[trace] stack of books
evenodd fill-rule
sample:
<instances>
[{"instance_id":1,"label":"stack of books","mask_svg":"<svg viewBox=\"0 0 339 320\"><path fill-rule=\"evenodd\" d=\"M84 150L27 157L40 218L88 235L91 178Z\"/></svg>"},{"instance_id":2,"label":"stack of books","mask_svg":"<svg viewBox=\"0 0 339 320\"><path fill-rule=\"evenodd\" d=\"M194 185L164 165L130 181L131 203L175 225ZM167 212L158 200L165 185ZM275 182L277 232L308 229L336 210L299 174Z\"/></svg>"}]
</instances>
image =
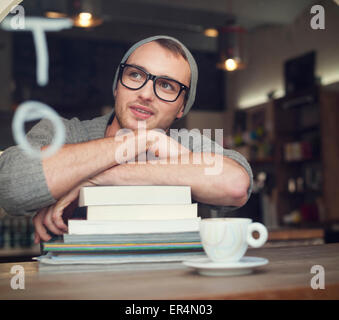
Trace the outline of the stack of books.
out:
<instances>
[{"instance_id":1,"label":"stack of books","mask_svg":"<svg viewBox=\"0 0 339 320\"><path fill-rule=\"evenodd\" d=\"M185 260L204 255L199 234L199 221L197 203L191 203L191 189L187 186L94 186L81 188L79 198L79 207L86 207L86 219L69 219L68 224L68 233L60 240L43 243L43 250L47 253L38 258L40 271L121 270L159 269L177 267Z\"/></svg>"}]
</instances>

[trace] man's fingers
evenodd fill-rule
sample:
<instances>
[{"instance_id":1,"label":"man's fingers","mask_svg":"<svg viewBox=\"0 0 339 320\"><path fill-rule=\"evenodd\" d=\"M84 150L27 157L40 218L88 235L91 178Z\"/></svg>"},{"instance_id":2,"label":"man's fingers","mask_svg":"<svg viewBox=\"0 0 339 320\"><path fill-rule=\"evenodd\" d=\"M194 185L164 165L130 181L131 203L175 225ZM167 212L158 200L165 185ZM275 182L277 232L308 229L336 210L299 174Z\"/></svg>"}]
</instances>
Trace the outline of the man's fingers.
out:
<instances>
[{"instance_id":1,"label":"man's fingers","mask_svg":"<svg viewBox=\"0 0 339 320\"><path fill-rule=\"evenodd\" d=\"M93 183L89 181L85 181L80 184L73 189L67 194L60 199L59 200L53 207L53 209L52 220L57 227L67 233L68 229L68 228L64 221L63 217L66 219L70 217L72 213L78 205L78 198L80 191L81 187L94 185Z\"/></svg>"},{"instance_id":2,"label":"man's fingers","mask_svg":"<svg viewBox=\"0 0 339 320\"><path fill-rule=\"evenodd\" d=\"M47 241L51 239L51 236L48 234L46 229L43 224L43 220L45 215L47 211L47 208L43 208L33 219L33 223L35 228L36 236L37 234L36 239Z\"/></svg>"},{"instance_id":3,"label":"man's fingers","mask_svg":"<svg viewBox=\"0 0 339 320\"><path fill-rule=\"evenodd\" d=\"M46 227L53 233L57 235L61 235L64 233L63 230L56 225L53 219L54 210L54 206L50 206L45 216L43 222Z\"/></svg>"},{"instance_id":4,"label":"man's fingers","mask_svg":"<svg viewBox=\"0 0 339 320\"><path fill-rule=\"evenodd\" d=\"M34 237L34 242L35 244L39 244L40 242L40 238L37 232L35 230Z\"/></svg>"},{"instance_id":5,"label":"man's fingers","mask_svg":"<svg viewBox=\"0 0 339 320\"><path fill-rule=\"evenodd\" d=\"M53 233L57 235L61 235L68 231L68 228L63 219L64 210L67 219L67 214L68 212L70 217L73 210L77 204L77 196L78 198L80 188L84 185L92 185L93 183L86 181L75 188L53 205L43 209L33 218L33 221L36 231L35 241L40 241L41 239L45 241L50 240L51 236L47 232L46 228Z\"/></svg>"},{"instance_id":6,"label":"man's fingers","mask_svg":"<svg viewBox=\"0 0 339 320\"><path fill-rule=\"evenodd\" d=\"M63 208L53 207L52 213L51 214L51 218L53 222L56 226L58 228L63 232L61 233L67 232L68 229L66 224L64 222L62 218L63 212Z\"/></svg>"}]
</instances>

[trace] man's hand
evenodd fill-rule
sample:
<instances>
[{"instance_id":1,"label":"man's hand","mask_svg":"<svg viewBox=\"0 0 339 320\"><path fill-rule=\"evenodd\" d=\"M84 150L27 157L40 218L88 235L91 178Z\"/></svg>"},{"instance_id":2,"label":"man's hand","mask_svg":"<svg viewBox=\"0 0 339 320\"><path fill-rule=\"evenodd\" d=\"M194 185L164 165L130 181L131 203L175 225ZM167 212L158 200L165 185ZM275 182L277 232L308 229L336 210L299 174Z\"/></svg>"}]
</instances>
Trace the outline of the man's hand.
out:
<instances>
[{"instance_id":1,"label":"man's hand","mask_svg":"<svg viewBox=\"0 0 339 320\"><path fill-rule=\"evenodd\" d=\"M53 213L53 206L49 206L40 210L33 218L33 223L35 228L34 241L35 244L39 243L41 240L46 241L50 240L51 238L50 234L46 231L48 230L52 232L57 235L63 234L67 228L60 216L53 216L52 211Z\"/></svg>"},{"instance_id":2,"label":"man's hand","mask_svg":"<svg viewBox=\"0 0 339 320\"><path fill-rule=\"evenodd\" d=\"M190 154L190 150L186 148L182 145L172 138L161 132L156 130L149 130L147 133L147 146L148 144L147 152L151 152L153 154L159 159L163 159L178 158L181 156L188 155Z\"/></svg>"},{"instance_id":3,"label":"man's hand","mask_svg":"<svg viewBox=\"0 0 339 320\"><path fill-rule=\"evenodd\" d=\"M51 239L51 235L47 232L49 231L56 235L61 235L69 231L65 222L70 218L74 210L78 205L78 199L79 193L81 188L85 186L90 186L95 185L91 182L87 181L82 183L61 198L54 204L48 207L42 209L35 215L33 219L33 223L35 228L35 232L34 243L38 243L42 240L47 241Z\"/></svg>"},{"instance_id":4,"label":"man's hand","mask_svg":"<svg viewBox=\"0 0 339 320\"><path fill-rule=\"evenodd\" d=\"M93 185L109 185L144 184L148 184L150 176L140 177L141 181L137 179L134 181L128 179L128 175L126 171L130 168L132 170L137 165L143 166L148 163L159 165L166 164L170 164L170 159L177 159L176 163L180 163L183 157L187 156L186 163L188 163L191 151L172 138L156 130L147 130L147 137L146 152L138 156L134 161L121 164L110 168L89 179L88 181L93 183ZM149 160L155 160L155 163Z\"/></svg>"}]
</instances>

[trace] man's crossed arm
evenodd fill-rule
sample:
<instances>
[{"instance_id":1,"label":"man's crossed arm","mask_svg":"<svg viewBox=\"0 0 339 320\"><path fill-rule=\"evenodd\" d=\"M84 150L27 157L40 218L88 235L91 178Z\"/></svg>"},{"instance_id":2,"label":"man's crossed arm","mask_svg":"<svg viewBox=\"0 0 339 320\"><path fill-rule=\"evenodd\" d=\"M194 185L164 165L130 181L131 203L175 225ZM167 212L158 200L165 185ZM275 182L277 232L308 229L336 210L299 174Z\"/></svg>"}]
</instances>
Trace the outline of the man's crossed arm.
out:
<instances>
[{"instance_id":1,"label":"man's crossed arm","mask_svg":"<svg viewBox=\"0 0 339 320\"><path fill-rule=\"evenodd\" d=\"M114 142L111 146L114 150L114 160L109 168L109 160L97 160L107 163L99 173L100 164L95 168L96 162L90 164L91 168L87 174L83 164L82 170L78 174L76 179L69 178L68 185L72 187L67 190L67 182L63 181L59 187L56 176L57 171L53 164L57 163L57 159L51 159L47 171L54 172L54 180L46 178L50 183L57 202L50 206L39 211L33 219L35 230L35 242L46 241L50 239L47 229L55 234L60 235L68 231L63 218L66 212L77 199L81 187L99 185L190 185L193 199L203 203L227 206L241 206L246 203L248 196L248 190L250 183L249 175L243 167L235 161L220 154L191 152L171 138L161 133L152 130L145 132L147 136L138 136L115 137ZM107 158L111 149L101 156ZM156 155L150 159L144 155ZM97 157L102 155L98 152ZM217 161L218 167L214 166Z\"/></svg>"}]
</instances>

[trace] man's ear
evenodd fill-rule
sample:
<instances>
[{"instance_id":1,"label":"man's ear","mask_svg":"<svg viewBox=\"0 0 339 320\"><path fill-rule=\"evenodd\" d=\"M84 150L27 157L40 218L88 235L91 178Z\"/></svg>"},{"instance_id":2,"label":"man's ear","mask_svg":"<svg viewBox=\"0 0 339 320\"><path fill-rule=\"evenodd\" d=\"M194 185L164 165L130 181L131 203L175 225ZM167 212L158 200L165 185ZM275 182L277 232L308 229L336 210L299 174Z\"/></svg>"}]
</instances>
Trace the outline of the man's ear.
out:
<instances>
[{"instance_id":1,"label":"man's ear","mask_svg":"<svg viewBox=\"0 0 339 320\"><path fill-rule=\"evenodd\" d=\"M179 119L183 116L184 112L184 106L185 108L184 104L180 109L180 110L177 114L176 118Z\"/></svg>"},{"instance_id":2,"label":"man's ear","mask_svg":"<svg viewBox=\"0 0 339 320\"><path fill-rule=\"evenodd\" d=\"M115 99L116 97L117 91L116 87L113 91L113 95Z\"/></svg>"}]
</instances>

